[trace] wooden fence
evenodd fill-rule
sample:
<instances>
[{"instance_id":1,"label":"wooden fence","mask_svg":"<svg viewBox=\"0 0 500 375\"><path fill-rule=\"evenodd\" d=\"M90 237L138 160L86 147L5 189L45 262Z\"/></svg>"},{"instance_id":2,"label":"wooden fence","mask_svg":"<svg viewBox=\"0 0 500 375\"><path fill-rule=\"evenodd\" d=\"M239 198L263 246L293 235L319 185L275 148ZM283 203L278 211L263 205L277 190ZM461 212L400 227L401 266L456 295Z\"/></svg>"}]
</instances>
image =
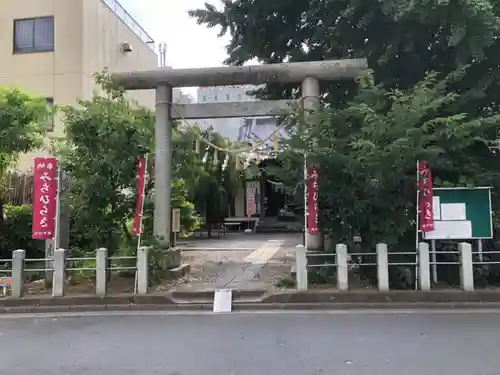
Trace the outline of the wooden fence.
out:
<instances>
[{"instance_id":1,"label":"wooden fence","mask_svg":"<svg viewBox=\"0 0 500 375\"><path fill-rule=\"evenodd\" d=\"M7 189L6 193L6 202L10 204L16 205L27 204L32 204L33 198L33 175L29 174L14 172L12 172L6 175L6 185Z\"/></svg>"}]
</instances>

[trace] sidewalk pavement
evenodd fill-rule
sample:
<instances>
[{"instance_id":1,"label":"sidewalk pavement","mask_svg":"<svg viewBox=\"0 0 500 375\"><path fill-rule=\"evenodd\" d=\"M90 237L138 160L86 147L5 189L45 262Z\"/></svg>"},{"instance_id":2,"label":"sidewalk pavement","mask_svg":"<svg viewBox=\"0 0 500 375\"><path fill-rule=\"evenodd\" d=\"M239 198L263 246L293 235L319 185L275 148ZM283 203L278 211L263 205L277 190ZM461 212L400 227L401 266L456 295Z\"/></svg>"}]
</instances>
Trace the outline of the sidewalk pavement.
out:
<instances>
[{"instance_id":1,"label":"sidewalk pavement","mask_svg":"<svg viewBox=\"0 0 500 375\"><path fill-rule=\"evenodd\" d=\"M183 262L189 263L191 267L190 273L171 285L160 286L156 291L166 291L172 288L176 291L203 291L223 288L240 289L270 289L281 279L290 277L292 267L295 261L294 253L296 245L302 241L300 235L292 234L240 234L230 234L226 237L209 240L192 240L179 245L183 252Z\"/></svg>"}]
</instances>

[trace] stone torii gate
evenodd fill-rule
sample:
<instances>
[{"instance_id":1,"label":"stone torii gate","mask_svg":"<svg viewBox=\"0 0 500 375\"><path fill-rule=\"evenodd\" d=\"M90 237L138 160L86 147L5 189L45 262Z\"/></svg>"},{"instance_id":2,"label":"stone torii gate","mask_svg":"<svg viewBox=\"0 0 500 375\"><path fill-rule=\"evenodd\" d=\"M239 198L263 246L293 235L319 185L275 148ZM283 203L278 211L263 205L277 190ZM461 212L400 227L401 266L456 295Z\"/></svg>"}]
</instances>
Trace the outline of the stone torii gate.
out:
<instances>
[{"instance_id":1,"label":"stone torii gate","mask_svg":"<svg viewBox=\"0 0 500 375\"><path fill-rule=\"evenodd\" d=\"M306 109L318 107L320 100L319 80L331 81L357 78L367 67L367 59L347 59L305 62L270 64L234 67L229 66L191 69L158 68L154 70L117 73L113 75L119 84L128 90L156 89L155 166L154 234L162 246L168 247L170 243L171 215L172 144L172 121L176 119L197 119L268 116L279 115L299 102L292 100L214 103L175 105L175 110L172 109L172 88L178 87L245 85L256 85L270 83L301 83L302 91L301 105ZM306 232L308 248L317 249L322 246L322 234L312 235Z\"/></svg>"}]
</instances>

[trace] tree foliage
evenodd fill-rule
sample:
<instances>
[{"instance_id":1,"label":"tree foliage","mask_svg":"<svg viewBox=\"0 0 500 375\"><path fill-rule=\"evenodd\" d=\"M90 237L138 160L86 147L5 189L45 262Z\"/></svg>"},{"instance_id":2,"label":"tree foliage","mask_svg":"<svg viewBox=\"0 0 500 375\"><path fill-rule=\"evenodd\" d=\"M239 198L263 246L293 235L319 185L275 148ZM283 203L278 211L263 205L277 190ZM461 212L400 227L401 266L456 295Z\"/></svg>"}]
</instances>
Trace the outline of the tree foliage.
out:
<instances>
[{"instance_id":1,"label":"tree foliage","mask_svg":"<svg viewBox=\"0 0 500 375\"><path fill-rule=\"evenodd\" d=\"M43 144L43 139L46 131L43 125L50 114L50 111L44 98L29 95L17 89L0 88L0 226L2 226L4 221L4 203L5 196L9 187L5 179L7 171L12 167L17 160L20 154L28 152L40 148Z\"/></svg>"},{"instance_id":2,"label":"tree foliage","mask_svg":"<svg viewBox=\"0 0 500 375\"><path fill-rule=\"evenodd\" d=\"M127 222L135 205L136 175L137 159L151 151L153 142L154 118L151 112L128 101L118 87L114 86L108 75L104 72L96 75L97 82L103 86L104 94L95 93L92 99L79 101L79 107L67 106L62 108L64 119L67 145L61 150L64 169L71 177L72 233L76 235L72 239L73 244L88 249L95 249L99 247L107 247L111 253L118 249L122 236L127 227Z\"/></svg>"},{"instance_id":3,"label":"tree foliage","mask_svg":"<svg viewBox=\"0 0 500 375\"><path fill-rule=\"evenodd\" d=\"M43 137L46 132L43 127L43 123L51 113L44 98L32 96L16 89L8 89L0 88L0 171L4 172L12 164L21 153L25 153L43 146Z\"/></svg>"},{"instance_id":4,"label":"tree foliage","mask_svg":"<svg viewBox=\"0 0 500 375\"><path fill-rule=\"evenodd\" d=\"M359 90L354 99L341 109L324 108L310 115L305 124L303 114L299 113L290 118L291 137L287 149L279 157L288 168L281 171L283 179L290 184L303 182L301 168L304 152L308 154L310 161L320 166L319 201L322 214L320 224L325 232L333 234L335 241L352 245L353 236L361 236L363 240L362 247L369 252L373 251L375 243L386 242L393 251L410 251L415 247L416 160L428 160L431 166L436 186L490 186L500 189L500 168L499 159L491 149L497 145L500 115L477 117L462 113L441 114L457 101L458 95L447 92L446 83L438 80L436 74L429 74L424 80L408 90L387 90L381 85L376 85L370 75L358 80ZM493 205L498 207L499 197L494 195Z\"/></svg>"},{"instance_id":5,"label":"tree foliage","mask_svg":"<svg viewBox=\"0 0 500 375\"><path fill-rule=\"evenodd\" d=\"M499 106L500 60L497 53L500 46L500 0L401 0L395 1L323 0L223 0L221 8L211 5L189 12L201 24L220 29L221 35L230 34L226 64L239 65L255 60L264 63L289 62L365 57L378 83L374 85L373 78L364 78L359 82L322 82L323 99L328 108L320 110L305 123L300 114L291 119L289 149L280 156L283 169L281 178L291 187L303 182L301 176L304 150L309 149L311 156L320 166L320 203L325 210L321 223L327 230L336 234L338 240L347 240L357 233L362 235L365 244L371 247L377 241L408 244L413 242L416 160L429 159L435 176L435 184L499 186L498 161L490 147L496 147ZM256 93L263 98L288 98L300 95L296 84L284 85L269 85Z\"/></svg>"},{"instance_id":6,"label":"tree foliage","mask_svg":"<svg viewBox=\"0 0 500 375\"><path fill-rule=\"evenodd\" d=\"M32 225L32 205L5 205L5 220L3 230L0 239L2 242L2 251L0 251L0 258L12 258L12 251L19 249L24 249L26 252L26 257L30 259L44 258L44 241L33 240L31 235Z\"/></svg>"},{"instance_id":7,"label":"tree foliage","mask_svg":"<svg viewBox=\"0 0 500 375\"><path fill-rule=\"evenodd\" d=\"M116 251L121 245L127 246L133 243L130 229L137 195L136 186L137 157L148 155L148 180L144 205L144 227L143 240L153 242L154 188L154 115L150 110L139 106L127 99L122 89L114 84L108 73L104 71L96 75L96 81L103 89L101 94L96 92L91 100L81 101L78 107L68 106L62 108L66 132L66 139L60 150L65 170L71 177L70 201L72 213L72 245L89 250L104 246L111 252ZM210 222L214 211L219 218L225 207L220 198L230 188L224 185L224 179L220 164L203 163L201 154L197 153L193 145L198 136L190 129L175 123L173 132L172 208L181 208L181 224L184 230L189 232L200 224L199 214L207 216ZM219 143L224 142L217 134L211 134Z\"/></svg>"},{"instance_id":8,"label":"tree foliage","mask_svg":"<svg viewBox=\"0 0 500 375\"><path fill-rule=\"evenodd\" d=\"M203 131L198 127L191 128L185 127L179 127L174 138L174 170L186 183L189 198L195 205L196 209L202 216L206 225L210 226L223 221L224 217L228 216L230 208L228 204L235 195L243 177L243 171L236 169L236 158L234 154L220 151L204 142L199 142L200 138L208 140L213 144L222 149L229 149L235 147L230 140L223 137L210 129ZM197 141L199 145L199 151L194 146Z\"/></svg>"},{"instance_id":9,"label":"tree foliage","mask_svg":"<svg viewBox=\"0 0 500 375\"><path fill-rule=\"evenodd\" d=\"M498 81L500 73L497 52L500 45L499 30L500 22L499 18L500 4L499 0L421 0L375 1L341 0L332 1L312 0L225 0L221 9L209 4L203 9L194 10L189 13L200 23L211 27L220 27L221 35L228 33L231 39L227 49L229 56L225 63L239 65L254 59L264 63L366 57L378 80L387 88L409 88L424 78L428 71L436 71L441 78L456 70L464 69L462 82L452 88L465 96L455 105L476 112L492 107L497 107L499 98ZM325 84L324 89L333 104L346 103L354 94L355 85L351 82ZM264 93L274 97L291 96L293 85L267 88Z\"/></svg>"}]
</instances>

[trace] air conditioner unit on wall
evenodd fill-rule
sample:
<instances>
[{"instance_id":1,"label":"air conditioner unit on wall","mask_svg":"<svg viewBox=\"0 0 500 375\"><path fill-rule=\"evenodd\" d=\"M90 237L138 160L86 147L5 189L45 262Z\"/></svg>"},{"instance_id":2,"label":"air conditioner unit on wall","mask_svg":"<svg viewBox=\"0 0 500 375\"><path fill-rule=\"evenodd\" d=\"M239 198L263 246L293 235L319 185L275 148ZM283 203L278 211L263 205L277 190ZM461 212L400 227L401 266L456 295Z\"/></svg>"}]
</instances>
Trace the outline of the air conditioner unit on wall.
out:
<instances>
[{"instance_id":1,"label":"air conditioner unit on wall","mask_svg":"<svg viewBox=\"0 0 500 375\"><path fill-rule=\"evenodd\" d=\"M123 42L121 48L123 53L128 53L133 51L131 44L127 42Z\"/></svg>"}]
</instances>

